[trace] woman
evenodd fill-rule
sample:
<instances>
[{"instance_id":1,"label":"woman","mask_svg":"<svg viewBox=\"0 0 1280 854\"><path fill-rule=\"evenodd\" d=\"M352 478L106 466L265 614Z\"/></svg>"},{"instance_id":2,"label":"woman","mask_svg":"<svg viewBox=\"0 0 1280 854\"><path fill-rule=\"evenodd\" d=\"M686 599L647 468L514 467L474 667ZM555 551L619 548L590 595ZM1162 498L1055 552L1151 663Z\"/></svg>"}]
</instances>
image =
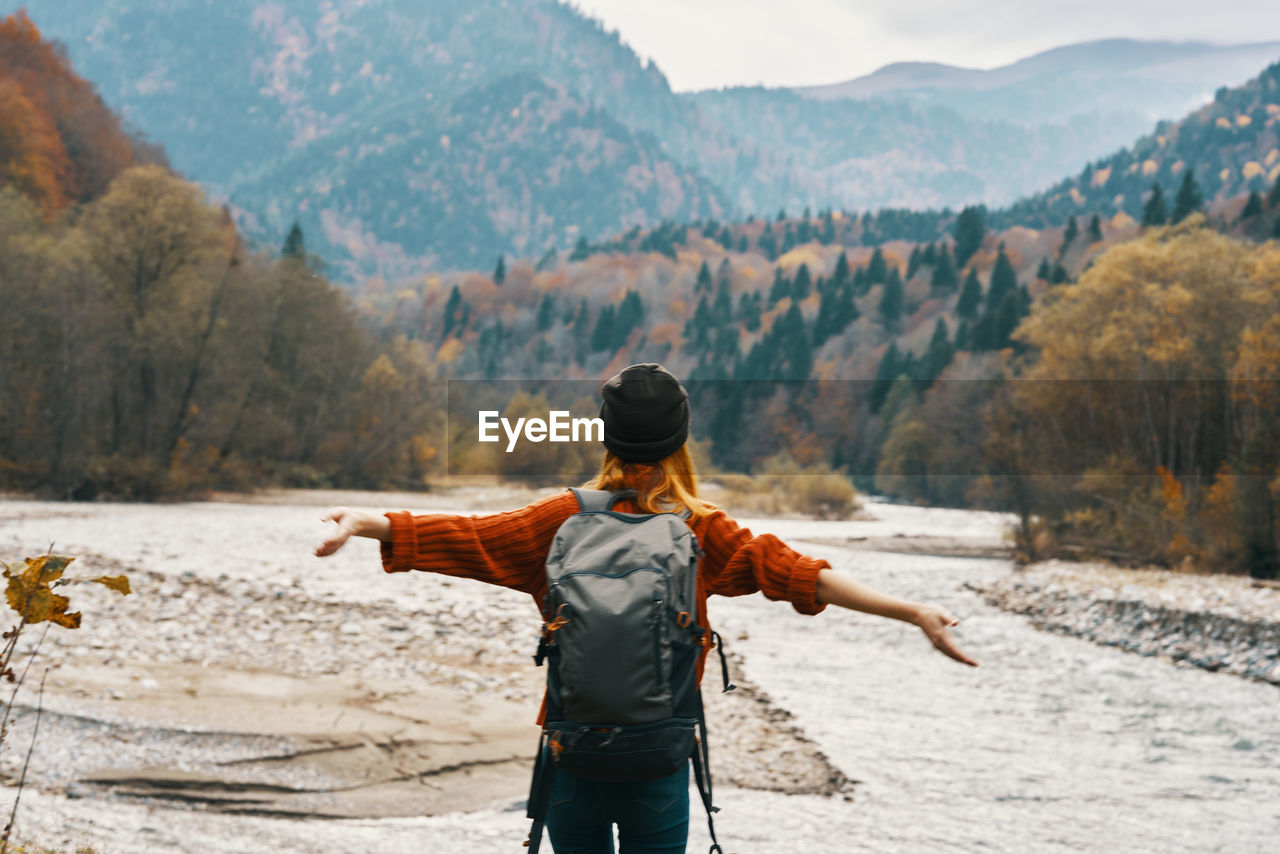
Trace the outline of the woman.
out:
<instances>
[{"instance_id":1,"label":"woman","mask_svg":"<svg viewBox=\"0 0 1280 854\"><path fill-rule=\"evenodd\" d=\"M959 621L942 607L906 601L882 594L830 569L829 563L796 553L773 535L755 535L697 496L696 476L687 446L689 415L687 394L677 379L660 365L644 364L626 368L602 386L605 457L599 471L586 487L612 491L635 489L635 498L617 504L616 510L639 513L683 512L704 553L698 567L698 625L707 626L706 599L711 594L734 596L762 592L767 598L789 602L800 613L815 615L831 604L919 625L937 649L958 661L975 667L977 663L960 651L947 629ZM315 552L321 556L334 553L353 535L379 539L384 571L424 570L489 582L530 593L541 610L546 588L545 564L551 542L559 526L579 508L573 493L566 491L513 511L480 517L392 512L379 516L334 507L325 518L338 526ZM645 783L584 783L563 772L554 776L546 825L555 852L613 853L612 825L617 823L622 852L685 852L689 817L688 764L670 777ZM699 657L697 675L700 682L707 649ZM537 722L545 723L546 701Z\"/></svg>"}]
</instances>

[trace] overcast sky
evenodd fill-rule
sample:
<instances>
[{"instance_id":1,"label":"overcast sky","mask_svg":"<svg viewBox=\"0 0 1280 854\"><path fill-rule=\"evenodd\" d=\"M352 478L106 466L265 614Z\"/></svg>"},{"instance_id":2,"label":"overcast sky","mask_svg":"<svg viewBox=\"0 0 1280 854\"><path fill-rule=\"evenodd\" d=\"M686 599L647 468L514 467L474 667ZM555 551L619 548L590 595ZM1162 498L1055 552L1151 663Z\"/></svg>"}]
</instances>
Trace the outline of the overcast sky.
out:
<instances>
[{"instance_id":1,"label":"overcast sky","mask_svg":"<svg viewBox=\"0 0 1280 854\"><path fill-rule=\"evenodd\" d=\"M997 67L1052 47L1108 37L1207 41L1226 44L1280 40L1280 2L1274 0L1070 0L705 0L575 0L574 5L615 31L643 58L655 60L676 91L758 84L785 86L833 83L860 76L894 61L932 61L979 68Z\"/></svg>"}]
</instances>

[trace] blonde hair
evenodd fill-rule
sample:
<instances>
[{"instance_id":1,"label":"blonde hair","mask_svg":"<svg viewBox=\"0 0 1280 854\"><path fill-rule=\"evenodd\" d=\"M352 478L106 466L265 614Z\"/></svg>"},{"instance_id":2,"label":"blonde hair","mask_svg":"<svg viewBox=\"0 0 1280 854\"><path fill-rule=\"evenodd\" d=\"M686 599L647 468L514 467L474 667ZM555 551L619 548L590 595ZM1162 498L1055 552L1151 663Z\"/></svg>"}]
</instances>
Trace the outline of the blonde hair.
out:
<instances>
[{"instance_id":1,"label":"blonde hair","mask_svg":"<svg viewBox=\"0 0 1280 854\"><path fill-rule=\"evenodd\" d=\"M686 444L663 459L649 463L626 462L610 451L606 451L597 474L585 484L585 488L615 491L634 488L637 493L636 501L642 512L651 513L688 510L694 519L715 512L717 507L697 497L697 478L692 456Z\"/></svg>"}]
</instances>

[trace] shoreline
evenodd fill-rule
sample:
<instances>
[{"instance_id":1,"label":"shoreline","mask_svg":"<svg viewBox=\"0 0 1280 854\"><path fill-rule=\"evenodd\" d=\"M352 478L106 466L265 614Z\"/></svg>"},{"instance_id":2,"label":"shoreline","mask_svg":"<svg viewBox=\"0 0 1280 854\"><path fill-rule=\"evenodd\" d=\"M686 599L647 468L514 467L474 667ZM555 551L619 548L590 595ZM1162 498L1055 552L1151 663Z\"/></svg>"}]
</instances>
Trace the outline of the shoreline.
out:
<instances>
[{"instance_id":1,"label":"shoreline","mask_svg":"<svg viewBox=\"0 0 1280 854\"><path fill-rule=\"evenodd\" d=\"M1164 658L1175 664L1231 674L1280 686L1280 587L1239 576L1183 574L1167 570L1121 568L1098 563L1078 564L1054 560L1023 567L989 586L967 585L994 606L1029 617L1035 627L1139 654Z\"/></svg>"}]
</instances>

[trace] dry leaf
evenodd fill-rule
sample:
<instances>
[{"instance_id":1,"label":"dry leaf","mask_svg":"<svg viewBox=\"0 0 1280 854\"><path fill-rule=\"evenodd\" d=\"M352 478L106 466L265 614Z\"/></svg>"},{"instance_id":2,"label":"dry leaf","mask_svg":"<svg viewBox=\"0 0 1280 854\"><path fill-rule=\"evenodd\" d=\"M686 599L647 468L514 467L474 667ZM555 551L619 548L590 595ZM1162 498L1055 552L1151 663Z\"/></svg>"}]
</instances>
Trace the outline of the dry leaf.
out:
<instances>
[{"instance_id":1,"label":"dry leaf","mask_svg":"<svg viewBox=\"0 0 1280 854\"><path fill-rule=\"evenodd\" d=\"M129 580L126 575L110 576L103 576L85 579L87 581L101 584L124 595L129 595L131 591Z\"/></svg>"},{"instance_id":2,"label":"dry leaf","mask_svg":"<svg viewBox=\"0 0 1280 854\"><path fill-rule=\"evenodd\" d=\"M20 615L25 616L26 622L30 624L49 621L67 628L78 628L81 620L80 612L67 613L69 598L51 592L50 584L61 577L66 567L74 558L50 555L45 555L38 558L25 558L26 568L19 574L13 574L7 564L3 575L9 579L6 591L6 596L9 606Z\"/></svg>"}]
</instances>

